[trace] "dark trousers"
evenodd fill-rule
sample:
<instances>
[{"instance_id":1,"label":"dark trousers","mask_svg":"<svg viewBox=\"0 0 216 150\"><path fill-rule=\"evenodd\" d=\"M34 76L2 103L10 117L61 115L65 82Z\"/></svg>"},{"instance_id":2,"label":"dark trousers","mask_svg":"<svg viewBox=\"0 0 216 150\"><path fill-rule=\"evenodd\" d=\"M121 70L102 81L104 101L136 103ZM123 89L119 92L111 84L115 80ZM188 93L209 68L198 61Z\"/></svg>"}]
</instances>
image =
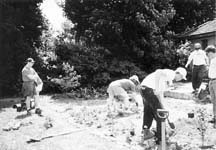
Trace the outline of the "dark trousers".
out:
<instances>
[{"instance_id":1,"label":"dark trousers","mask_svg":"<svg viewBox=\"0 0 216 150\"><path fill-rule=\"evenodd\" d=\"M206 76L206 71L207 73L206 68L206 66L204 65L200 65L198 66L194 65L192 69L192 86L194 90L198 89L200 86L202 82L204 77Z\"/></svg>"},{"instance_id":2,"label":"dark trousers","mask_svg":"<svg viewBox=\"0 0 216 150\"><path fill-rule=\"evenodd\" d=\"M153 89L146 87L141 87L141 93L143 100L144 108L143 123L142 127L144 130L144 126L147 126L148 130L151 126L153 121L153 119L155 119L157 128L156 135L156 136L158 139L158 141L161 141L161 123L160 119L157 115L157 109L162 109L162 106L157 96L154 94Z\"/></svg>"}]
</instances>

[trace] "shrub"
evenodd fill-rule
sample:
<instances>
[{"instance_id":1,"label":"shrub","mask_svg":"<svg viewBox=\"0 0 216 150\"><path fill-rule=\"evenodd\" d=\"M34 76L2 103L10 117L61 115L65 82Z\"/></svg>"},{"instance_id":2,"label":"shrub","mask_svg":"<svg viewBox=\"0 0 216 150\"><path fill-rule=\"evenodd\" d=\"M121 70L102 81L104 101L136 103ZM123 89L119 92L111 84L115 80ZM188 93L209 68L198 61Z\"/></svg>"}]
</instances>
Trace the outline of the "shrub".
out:
<instances>
[{"instance_id":1,"label":"shrub","mask_svg":"<svg viewBox=\"0 0 216 150\"><path fill-rule=\"evenodd\" d=\"M57 77L55 78L51 78L50 81L58 85L59 85L61 93L62 92L70 92L77 87L81 85L80 84L79 81L78 81L81 76L79 75L76 74L78 73L74 70L74 66L72 66L68 63L63 63L62 66L62 70L64 71L64 75L59 75L58 79Z\"/></svg>"},{"instance_id":2,"label":"shrub","mask_svg":"<svg viewBox=\"0 0 216 150\"><path fill-rule=\"evenodd\" d=\"M65 45L67 44L61 44L56 47L56 54L58 57L57 59L62 62L65 61L74 66L77 71L82 77L80 80L81 86L82 87L92 88L97 88L101 87L106 86L112 81L116 79L124 78L128 78L130 76L134 74L136 74L141 78L139 79L143 79L146 74L134 63L129 60L125 59L117 58L112 56L107 49L100 47L90 47L90 48L85 46L73 44Z\"/></svg>"}]
</instances>

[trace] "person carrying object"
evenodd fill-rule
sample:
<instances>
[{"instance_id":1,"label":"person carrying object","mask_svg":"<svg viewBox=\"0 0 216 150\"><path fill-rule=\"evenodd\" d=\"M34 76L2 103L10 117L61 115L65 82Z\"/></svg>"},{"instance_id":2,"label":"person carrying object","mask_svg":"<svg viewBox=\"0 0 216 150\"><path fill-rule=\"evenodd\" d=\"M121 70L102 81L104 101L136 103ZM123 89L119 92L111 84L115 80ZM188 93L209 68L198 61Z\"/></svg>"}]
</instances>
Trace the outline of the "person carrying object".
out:
<instances>
[{"instance_id":1,"label":"person carrying object","mask_svg":"<svg viewBox=\"0 0 216 150\"><path fill-rule=\"evenodd\" d=\"M186 80L186 78L187 72L185 68L180 67L175 70L167 69L158 69L154 72L146 76L141 83L141 87L140 92L143 99L144 112L143 117L143 123L142 127L144 135L144 140L151 138L155 136L157 140L156 142L159 143L161 140L161 123L160 119L157 115L157 109L164 109L166 105L163 104L165 104L164 97L164 91L167 90L168 86L172 86L173 82L173 81L177 81ZM151 127L153 120L154 118L156 121L156 130L155 135L149 130Z\"/></svg>"},{"instance_id":2,"label":"person carrying object","mask_svg":"<svg viewBox=\"0 0 216 150\"><path fill-rule=\"evenodd\" d=\"M26 65L23 67L22 72L22 82L23 80L22 88L22 93L25 99L27 110L27 114L30 115L31 113L31 100L34 99L35 105L35 113L40 114L41 112L41 108L40 110L38 102L39 98L39 94L42 89L43 85L43 83L41 79L37 73L33 68L32 66L33 66L35 62L32 58L28 58L26 61Z\"/></svg>"},{"instance_id":3,"label":"person carrying object","mask_svg":"<svg viewBox=\"0 0 216 150\"><path fill-rule=\"evenodd\" d=\"M118 113L123 112L128 110L129 108L130 99L136 100L135 99L136 92L136 88L140 83L138 77L139 76L134 75L127 79L121 79L111 82L108 87L107 91L109 96L107 100L107 104L109 113Z\"/></svg>"},{"instance_id":4,"label":"person carrying object","mask_svg":"<svg viewBox=\"0 0 216 150\"><path fill-rule=\"evenodd\" d=\"M211 98L211 101L213 105L213 116L212 120L208 121L211 123L214 123L214 128L216 128L216 49L214 45L209 45L205 50L209 59L210 64L209 67L208 76L210 80L209 83L209 90Z\"/></svg>"}]
</instances>

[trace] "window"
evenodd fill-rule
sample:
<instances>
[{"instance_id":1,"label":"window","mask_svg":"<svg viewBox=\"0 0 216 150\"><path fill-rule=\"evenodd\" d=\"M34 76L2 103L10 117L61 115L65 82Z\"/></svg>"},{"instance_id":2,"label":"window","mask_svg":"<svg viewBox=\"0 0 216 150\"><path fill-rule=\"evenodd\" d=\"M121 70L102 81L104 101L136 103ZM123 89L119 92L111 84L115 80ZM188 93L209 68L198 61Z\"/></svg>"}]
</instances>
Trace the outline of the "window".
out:
<instances>
[{"instance_id":1,"label":"window","mask_svg":"<svg viewBox=\"0 0 216 150\"><path fill-rule=\"evenodd\" d=\"M208 41L209 40L205 39L201 41L202 47L202 49L205 49L208 45Z\"/></svg>"}]
</instances>

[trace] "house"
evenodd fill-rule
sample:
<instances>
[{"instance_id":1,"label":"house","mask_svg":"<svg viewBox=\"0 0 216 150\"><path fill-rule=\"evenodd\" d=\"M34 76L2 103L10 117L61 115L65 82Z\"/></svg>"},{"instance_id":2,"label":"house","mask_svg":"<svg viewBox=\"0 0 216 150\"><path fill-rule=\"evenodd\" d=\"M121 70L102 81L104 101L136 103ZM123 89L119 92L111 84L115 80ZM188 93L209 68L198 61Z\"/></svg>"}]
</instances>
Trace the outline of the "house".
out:
<instances>
[{"instance_id":1,"label":"house","mask_svg":"<svg viewBox=\"0 0 216 150\"><path fill-rule=\"evenodd\" d=\"M190 41L191 41L192 44L199 42L202 46L203 50L204 49L209 45L215 45L216 47L216 19L214 19L214 20L206 22L207 23L202 24L196 28L189 31L180 36L180 38L186 39Z\"/></svg>"}]
</instances>

